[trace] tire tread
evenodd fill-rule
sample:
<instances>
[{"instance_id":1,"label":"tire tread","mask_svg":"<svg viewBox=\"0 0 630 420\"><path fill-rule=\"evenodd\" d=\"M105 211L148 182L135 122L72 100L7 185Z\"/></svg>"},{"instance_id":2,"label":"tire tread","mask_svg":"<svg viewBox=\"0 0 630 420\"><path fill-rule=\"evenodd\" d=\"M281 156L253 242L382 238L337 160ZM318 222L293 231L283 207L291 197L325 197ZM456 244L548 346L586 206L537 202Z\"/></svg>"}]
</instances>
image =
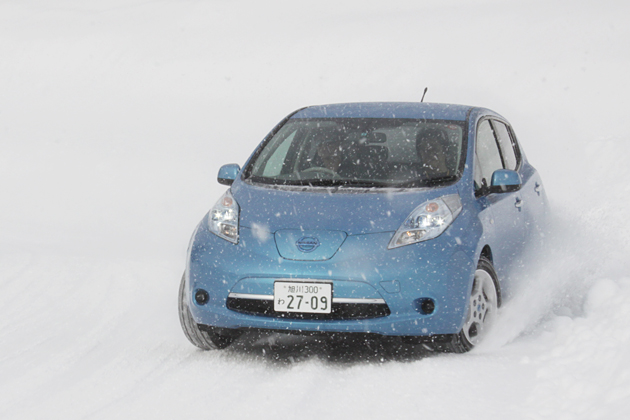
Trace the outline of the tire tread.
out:
<instances>
[{"instance_id":1,"label":"tire tread","mask_svg":"<svg viewBox=\"0 0 630 420\"><path fill-rule=\"evenodd\" d=\"M209 333L199 329L197 324L193 320L190 310L185 300L185 274L182 278L179 290L178 299L178 310L180 323L185 336L192 344L204 350L212 350L220 348L215 343Z\"/></svg>"}]
</instances>

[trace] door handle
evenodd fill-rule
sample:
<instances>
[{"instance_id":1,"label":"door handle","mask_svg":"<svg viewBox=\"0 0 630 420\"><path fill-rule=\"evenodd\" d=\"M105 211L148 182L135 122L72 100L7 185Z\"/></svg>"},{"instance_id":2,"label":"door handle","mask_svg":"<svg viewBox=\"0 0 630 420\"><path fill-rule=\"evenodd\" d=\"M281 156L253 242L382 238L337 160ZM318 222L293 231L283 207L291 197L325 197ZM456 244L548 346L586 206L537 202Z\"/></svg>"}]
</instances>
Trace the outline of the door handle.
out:
<instances>
[{"instance_id":1,"label":"door handle","mask_svg":"<svg viewBox=\"0 0 630 420\"><path fill-rule=\"evenodd\" d=\"M523 204L523 200L522 199L517 197L515 201L515 207L519 209L520 210Z\"/></svg>"},{"instance_id":2,"label":"door handle","mask_svg":"<svg viewBox=\"0 0 630 420\"><path fill-rule=\"evenodd\" d=\"M539 196L542 190L542 185L537 182L536 181L535 186L534 190Z\"/></svg>"}]
</instances>

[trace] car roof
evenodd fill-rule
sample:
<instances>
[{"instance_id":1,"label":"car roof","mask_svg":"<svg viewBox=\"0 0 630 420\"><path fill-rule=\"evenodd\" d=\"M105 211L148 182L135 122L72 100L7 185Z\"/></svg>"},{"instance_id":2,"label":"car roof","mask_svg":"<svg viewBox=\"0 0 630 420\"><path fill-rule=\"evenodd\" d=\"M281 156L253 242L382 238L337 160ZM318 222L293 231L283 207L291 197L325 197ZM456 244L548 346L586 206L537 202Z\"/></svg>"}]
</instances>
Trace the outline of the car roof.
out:
<instances>
[{"instance_id":1,"label":"car roof","mask_svg":"<svg viewBox=\"0 0 630 420\"><path fill-rule=\"evenodd\" d=\"M436 119L465 121L469 112L474 107L462 105L412 102L367 102L363 103L346 103L312 106L304 108L296 112L291 118L399 118L422 119Z\"/></svg>"}]
</instances>

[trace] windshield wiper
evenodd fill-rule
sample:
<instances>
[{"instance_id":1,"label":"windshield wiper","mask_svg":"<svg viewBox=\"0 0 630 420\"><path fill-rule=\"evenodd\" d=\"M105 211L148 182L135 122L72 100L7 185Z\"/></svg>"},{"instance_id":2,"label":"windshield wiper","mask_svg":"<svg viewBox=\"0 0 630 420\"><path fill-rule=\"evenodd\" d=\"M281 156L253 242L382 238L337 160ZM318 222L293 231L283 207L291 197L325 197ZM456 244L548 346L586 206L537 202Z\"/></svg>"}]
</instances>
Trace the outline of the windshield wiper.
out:
<instances>
[{"instance_id":1,"label":"windshield wiper","mask_svg":"<svg viewBox=\"0 0 630 420\"><path fill-rule=\"evenodd\" d=\"M431 178L424 181L429 185L436 185L445 183L456 180L458 178L454 175L450 175L448 176L444 176Z\"/></svg>"},{"instance_id":2,"label":"windshield wiper","mask_svg":"<svg viewBox=\"0 0 630 420\"><path fill-rule=\"evenodd\" d=\"M396 184L393 186L400 188L425 187L430 187L440 185L454 180L458 177L451 175L447 176L443 176L426 179L417 179Z\"/></svg>"},{"instance_id":3,"label":"windshield wiper","mask_svg":"<svg viewBox=\"0 0 630 420\"><path fill-rule=\"evenodd\" d=\"M315 178L296 180L292 180L262 177L252 177L247 180L260 183L283 186L296 186L327 187L372 188L414 188L435 186L455 180L457 176L445 176L426 179L418 179L396 183L373 180L347 179L325 179Z\"/></svg>"},{"instance_id":4,"label":"windshield wiper","mask_svg":"<svg viewBox=\"0 0 630 420\"><path fill-rule=\"evenodd\" d=\"M347 179L317 179L315 180L304 180L303 182L311 186L315 186L330 187L334 186L343 187L368 188L385 187L390 187L391 183L376 181L357 180Z\"/></svg>"}]
</instances>

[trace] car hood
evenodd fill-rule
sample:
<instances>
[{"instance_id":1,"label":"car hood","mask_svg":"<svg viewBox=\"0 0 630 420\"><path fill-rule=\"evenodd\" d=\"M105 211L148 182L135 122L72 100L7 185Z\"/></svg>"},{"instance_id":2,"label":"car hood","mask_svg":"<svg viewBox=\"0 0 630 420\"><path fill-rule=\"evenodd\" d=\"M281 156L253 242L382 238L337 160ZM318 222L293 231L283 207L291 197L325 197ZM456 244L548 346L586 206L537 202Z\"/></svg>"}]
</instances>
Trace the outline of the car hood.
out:
<instances>
[{"instance_id":1,"label":"car hood","mask_svg":"<svg viewBox=\"0 0 630 420\"><path fill-rule=\"evenodd\" d=\"M424 202L444 195L457 193L456 185L437 188L409 189L346 189L299 187L283 188L252 185L239 180L232 185L231 191L240 208L240 226L274 233L279 230L294 229L305 231L310 230L326 230L344 232L349 235L396 231L404 221L411 211Z\"/></svg>"}]
</instances>

